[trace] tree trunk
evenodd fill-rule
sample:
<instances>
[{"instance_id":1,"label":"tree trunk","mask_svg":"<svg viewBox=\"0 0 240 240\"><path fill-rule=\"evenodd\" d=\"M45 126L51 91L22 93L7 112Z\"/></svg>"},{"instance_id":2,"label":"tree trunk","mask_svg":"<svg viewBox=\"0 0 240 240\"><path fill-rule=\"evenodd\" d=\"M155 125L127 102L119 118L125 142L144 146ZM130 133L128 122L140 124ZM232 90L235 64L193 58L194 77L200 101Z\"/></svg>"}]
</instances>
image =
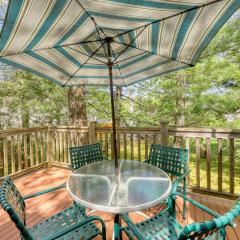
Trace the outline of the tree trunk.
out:
<instances>
[{"instance_id":1,"label":"tree trunk","mask_svg":"<svg viewBox=\"0 0 240 240\"><path fill-rule=\"evenodd\" d=\"M21 113L22 117L22 128L29 128L30 124L30 115L29 110L25 108L26 109L22 110L22 115Z\"/></svg>"},{"instance_id":2,"label":"tree trunk","mask_svg":"<svg viewBox=\"0 0 240 240\"><path fill-rule=\"evenodd\" d=\"M69 118L69 124L72 125L81 127L83 126L87 126L87 116L86 111L85 92L85 87L70 87L68 93L68 98Z\"/></svg>"},{"instance_id":3,"label":"tree trunk","mask_svg":"<svg viewBox=\"0 0 240 240\"><path fill-rule=\"evenodd\" d=\"M85 87L70 87L68 91L68 99L69 119L69 124L71 125L80 127L87 126L87 117L86 110L85 91ZM80 145L86 144L88 143L88 139L85 134L79 134L78 137L79 137L78 142L79 140Z\"/></svg>"},{"instance_id":4,"label":"tree trunk","mask_svg":"<svg viewBox=\"0 0 240 240\"><path fill-rule=\"evenodd\" d=\"M176 107L175 124L176 126L180 127L185 125L185 95L186 81L186 77L185 72L182 72L177 75L177 88Z\"/></svg>"},{"instance_id":5,"label":"tree trunk","mask_svg":"<svg viewBox=\"0 0 240 240\"><path fill-rule=\"evenodd\" d=\"M177 83L176 102L176 110L175 121L175 125L178 127L183 127L185 124L185 97L186 79L186 75L184 71L181 71L183 72L177 74ZM183 142L183 138L182 137L178 137L178 142L176 136L174 139L174 145L177 147L182 146Z\"/></svg>"}]
</instances>

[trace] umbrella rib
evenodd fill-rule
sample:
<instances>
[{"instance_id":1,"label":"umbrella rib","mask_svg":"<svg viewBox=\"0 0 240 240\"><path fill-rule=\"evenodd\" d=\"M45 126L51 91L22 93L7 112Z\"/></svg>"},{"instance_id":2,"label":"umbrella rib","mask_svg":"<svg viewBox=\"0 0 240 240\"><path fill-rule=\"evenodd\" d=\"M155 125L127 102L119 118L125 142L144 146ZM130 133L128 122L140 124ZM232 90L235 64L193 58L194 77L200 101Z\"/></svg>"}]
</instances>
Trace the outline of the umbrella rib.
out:
<instances>
[{"instance_id":1,"label":"umbrella rib","mask_svg":"<svg viewBox=\"0 0 240 240\"><path fill-rule=\"evenodd\" d=\"M99 27L95 20L87 11L80 2L81 1L77 0L76 1L78 4L88 16L93 22L97 31L98 31L98 29L103 33L106 38L107 36L101 27L100 29Z\"/></svg>"},{"instance_id":2,"label":"umbrella rib","mask_svg":"<svg viewBox=\"0 0 240 240\"><path fill-rule=\"evenodd\" d=\"M83 55L90 57L104 64L108 64L107 63L94 57L80 51L71 47L72 46L68 46L68 48Z\"/></svg>"},{"instance_id":3,"label":"umbrella rib","mask_svg":"<svg viewBox=\"0 0 240 240\"><path fill-rule=\"evenodd\" d=\"M63 85L64 88L68 82L73 78L75 77L77 73L82 67L86 65L89 60L95 55L102 46L102 43L101 46L94 51L82 65L75 71Z\"/></svg>"},{"instance_id":4,"label":"umbrella rib","mask_svg":"<svg viewBox=\"0 0 240 240\"><path fill-rule=\"evenodd\" d=\"M181 15L188 12L205 7L218 2L222 1L224 0L215 0L213 1L208 3L193 7L183 11L166 17L159 19L156 20L139 27L133 28L135 29L128 30L113 37L115 38L129 33L137 30L143 27L147 27L155 23L159 22L175 17L179 15Z\"/></svg>"},{"instance_id":5,"label":"umbrella rib","mask_svg":"<svg viewBox=\"0 0 240 240\"><path fill-rule=\"evenodd\" d=\"M103 45L104 45L103 40L101 37L100 32L101 31L106 38L107 36L103 30L103 29L99 27L95 20L87 11L80 2L81 1L77 0L76 1L78 4L88 16L93 22L96 29L97 33L102 45L106 58L107 58L107 53Z\"/></svg>"},{"instance_id":6,"label":"umbrella rib","mask_svg":"<svg viewBox=\"0 0 240 240\"><path fill-rule=\"evenodd\" d=\"M129 44L120 43L120 42L114 40L115 43L116 41L116 43L124 45L128 47L142 51L145 53L152 53L150 54L155 55L161 57L167 58L167 59L175 61L189 66L194 66L194 65L189 63L177 60L173 58L168 57L161 55L160 55L156 53L151 52L137 47L135 47ZM124 61L128 59L123 59L125 60L121 60Z\"/></svg>"},{"instance_id":7,"label":"umbrella rib","mask_svg":"<svg viewBox=\"0 0 240 240\"><path fill-rule=\"evenodd\" d=\"M146 28L147 27L143 27L143 29L130 41L129 45L125 44L122 45L126 45L126 48L125 48L121 51L117 57L114 57L116 58L112 61L113 63L126 51L135 40L136 38L137 40L137 38ZM118 43L120 42L118 42L113 39L114 42Z\"/></svg>"},{"instance_id":8,"label":"umbrella rib","mask_svg":"<svg viewBox=\"0 0 240 240\"><path fill-rule=\"evenodd\" d=\"M123 76L120 69L118 62L116 60L116 64L121 77L124 85L126 86L126 84ZM116 56L111 46L110 47L113 53L115 59Z\"/></svg>"},{"instance_id":9,"label":"umbrella rib","mask_svg":"<svg viewBox=\"0 0 240 240\"><path fill-rule=\"evenodd\" d=\"M102 41L99 39L96 40L89 41L74 43L68 44L64 44L62 45L44 48L33 50L22 51L22 52L11 54L0 56L0 58L3 57L8 57L15 56L21 54L26 54L34 52L38 53L37 52L53 49L56 49L66 47L78 45L91 43L96 42Z\"/></svg>"}]
</instances>

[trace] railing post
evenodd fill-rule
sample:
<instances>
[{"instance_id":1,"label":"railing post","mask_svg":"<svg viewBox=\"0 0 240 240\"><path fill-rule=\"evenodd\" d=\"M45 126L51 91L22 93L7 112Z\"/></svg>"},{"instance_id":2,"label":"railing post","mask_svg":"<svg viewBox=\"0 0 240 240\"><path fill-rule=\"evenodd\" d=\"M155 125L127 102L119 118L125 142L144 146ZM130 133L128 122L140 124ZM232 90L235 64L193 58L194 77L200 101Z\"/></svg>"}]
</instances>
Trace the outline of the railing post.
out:
<instances>
[{"instance_id":1,"label":"railing post","mask_svg":"<svg viewBox=\"0 0 240 240\"><path fill-rule=\"evenodd\" d=\"M89 144L92 144L96 142L96 133L95 128L96 122L90 122L89 127L89 132L88 130L89 136Z\"/></svg>"},{"instance_id":2,"label":"railing post","mask_svg":"<svg viewBox=\"0 0 240 240\"><path fill-rule=\"evenodd\" d=\"M160 144L166 146L168 145L168 125L170 123L166 120L161 120L160 123L160 133L161 135Z\"/></svg>"}]
</instances>

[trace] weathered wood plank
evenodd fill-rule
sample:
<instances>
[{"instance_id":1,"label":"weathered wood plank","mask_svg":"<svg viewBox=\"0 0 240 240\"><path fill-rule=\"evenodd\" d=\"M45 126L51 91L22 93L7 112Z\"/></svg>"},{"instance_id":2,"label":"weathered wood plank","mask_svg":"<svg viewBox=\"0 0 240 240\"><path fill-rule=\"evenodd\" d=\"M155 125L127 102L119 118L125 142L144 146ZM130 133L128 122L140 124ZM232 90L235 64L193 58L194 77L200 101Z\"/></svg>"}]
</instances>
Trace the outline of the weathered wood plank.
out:
<instances>
[{"instance_id":1,"label":"weathered wood plank","mask_svg":"<svg viewBox=\"0 0 240 240\"><path fill-rule=\"evenodd\" d=\"M67 142L67 132L64 131L63 134L63 153L64 151L63 161L66 165L67 161L68 163L67 158L67 149L68 151Z\"/></svg>"},{"instance_id":2,"label":"weathered wood plank","mask_svg":"<svg viewBox=\"0 0 240 240\"><path fill-rule=\"evenodd\" d=\"M117 134L117 155L119 160L120 158L121 150L120 152L121 141L120 134Z\"/></svg>"},{"instance_id":3,"label":"weathered wood plank","mask_svg":"<svg viewBox=\"0 0 240 240\"><path fill-rule=\"evenodd\" d=\"M32 133L29 137L30 147L30 167L34 166L34 146L33 141L33 137Z\"/></svg>"},{"instance_id":4,"label":"weathered wood plank","mask_svg":"<svg viewBox=\"0 0 240 240\"><path fill-rule=\"evenodd\" d=\"M105 145L104 143L105 147L105 153L107 159L109 155L108 144L108 133L105 133L104 135Z\"/></svg>"},{"instance_id":5,"label":"weathered wood plank","mask_svg":"<svg viewBox=\"0 0 240 240\"><path fill-rule=\"evenodd\" d=\"M15 137L13 136L11 136L11 173L15 173L16 172L16 168L15 155Z\"/></svg>"},{"instance_id":6,"label":"weathered wood plank","mask_svg":"<svg viewBox=\"0 0 240 240\"><path fill-rule=\"evenodd\" d=\"M22 169L22 157L21 144L21 140L22 136L21 135L17 135L17 150L18 164L18 171L21 171Z\"/></svg>"},{"instance_id":7,"label":"weathered wood plank","mask_svg":"<svg viewBox=\"0 0 240 240\"><path fill-rule=\"evenodd\" d=\"M235 185L234 183L235 177L235 173L234 166L235 168L234 158L235 154L234 139L230 139L229 142L229 154L230 170L230 193L234 194L234 189Z\"/></svg>"},{"instance_id":8,"label":"weathered wood plank","mask_svg":"<svg viewBox=\"0 0 240 240\"><path fill-rule=\"evenodd\" d=\"M29 165L28 162L28 146L27 137L29 136L25 135L23 136L24 138L24 144L23 142L24 146L24 168L27 169Z\"/></svg>"},{"instance_id":9,"label":"weathered wood plank","mask_svg":"<svg viewBox=\"0 0 240 240\"><path fill-rule=\"evenodd\" d=\"M209 189L210 191L211 187L211 142L210 138L207 138L206 141L206 151L207 167L207 189Z\"/></svg>"},{"instance_id":10,"label":"weathered wood plank","mask_svg":"<svg viewBox=\"0 0 240 240\"><path fill-rule=\"evenodd\" d=\"M124 152L124 159L127 159L127 137L125 133L123 136Z\"/></svg>"},{"instance_id":11,"label":"weathered wood plank","mask_svg":"<svg viewBox=\"0 0 240 240\"><path fill-rule=\"evenodd\" d=\"M141 135L137 135L138 145L138 160L141 161Z\"/></svg>"},{"instance_id":12,"label":"weathered wood plank","mask_svg":"<svg viewBox=\"0 0 240 240\"><path fill-rule=\"evenodd\" d=\"M133 161L134 157L134 147L133 134L130 134L130 149L131 149L130 151L131 157L130 157Z\"/></svg>"},{"instance_id":13,"label":"weathered wood plank","mask_svg":"<svg viewBox=\"0 0 240 240\"><path fill-rule=\"evenodd\" d=\"M145 159L148 159L148 153L149 149L148 151L148 147L149 141L148 143L149 139L148 141L148 135L145 135Z\"/></svg>"},{"instance_id":14,"label":"weathered wood plank","mask_svg":"<svg viewBox=\"0 0 240 240\"><path fill-rule=\"evenodd\" d=\"M7 176L9 174L9 170L8 157L8 140L9 139L5 138L3 140L3 152L4 168L4 176Z\"/></svg>"},{"instance_id":15,"label":"weathered wood plank","mask_svg":"<svg viewBox=\"0 0 240 240\"><path fill-rule=\"evenodd\" d=\"M190 149L191 151L190 146L190 138L186 138L185 141L185 146L187 150L188 148L188 168L190 168L189 164L190 162ZM190 185L190 176L191 172L190 172L187 177L187 184Z\"/></svg>"},{"instance_id":16,"label":"weathered wood plank","mask_svg":"<svg viewBox=\"0 0 240 240\"><path fill-rule=\"evenodd\" d=\"M197 187L200 187L200 138L196 138L196 183Z\"/></svg>"},{"instance_id":17,"label":"weathered wood plank","mask_svg":"<svg viewBox=\"0 0 240 240\"><path fill-rule=\"evenodd\" d=\"M34 141L35 147L35 153L36 165L38 165L40 163L39 158L39 141L38 134L36 131L35 136L35 143Z\"/></svg>"},{"instance_id":18,"label":"weathered wood plank","mask_svg":"<svg viewBox=\"0 0 240 240\"><path fill-rule=\"evenodd\" d=\"M59 140L59 133L60 132L56 131L56 137L55 135L56 139L56 142L55 140L56 144L56 155L55 159L58 163L60 159L60 157L59 152L60 154ZM74 141L74 135L73 137L73 143ZM73 145L75 145L74 143Z\"/></svg>"},{"instance_id":19,"label":"weathered wood plank","mask_svg":"<svg viewBox=\"0 0 240 240\"><path fill-rule=\"evenodd\" d=\"M222 176L223 170L222 166L224 165L222 165L223 161L223 150L222 139L217 139L217 147L218 163L218 191L222 192L222 178L223 180Z\"/></svg>"}]
</instances>

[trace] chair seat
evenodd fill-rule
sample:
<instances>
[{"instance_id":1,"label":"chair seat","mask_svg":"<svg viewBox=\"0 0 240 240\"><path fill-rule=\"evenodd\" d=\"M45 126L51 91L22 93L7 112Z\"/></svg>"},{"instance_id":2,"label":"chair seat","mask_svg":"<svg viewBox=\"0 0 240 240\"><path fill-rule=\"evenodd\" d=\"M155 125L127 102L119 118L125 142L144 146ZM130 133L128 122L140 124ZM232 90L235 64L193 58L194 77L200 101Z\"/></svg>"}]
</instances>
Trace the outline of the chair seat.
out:
<instances>
[{"instance_id":1,"label":"chair seat","mask_svg":"<svg viewBox=\"0 0 240 240\"><path fill-rule=\"evenodd\" d=\"M146 240L177 240L179 234L182 229L181 225L178 224L175 219L171 216L167 210L163 210L161 213L149 219L135 225L141 233L142 233ZM123 232L124 230L130 239L135 239L135 236L129 227L123 227Z\"/></svg>"},{"instance_id":2,"label":"chair seat","mask_svg":"<svg viewBox=\"0 0 240 240\"><path fill-rule=\"evenodd\" d=\"M49 236L54 235L57 231L62 230L66 230L74 224L78 223L84 220L85 218L81 211L81 207L74 203L72 206L43 221L29 229L28 229L34 239L38 240L39 239L49 238ZM68 240L66 239L76 240L80 240L78 239L85 240L90 239L98 235L100 232L96 225L92 222L89 223L84 225L85 226L80 227L74 231L72 231L57 239Z\"/></svg>"}]
</instances>

